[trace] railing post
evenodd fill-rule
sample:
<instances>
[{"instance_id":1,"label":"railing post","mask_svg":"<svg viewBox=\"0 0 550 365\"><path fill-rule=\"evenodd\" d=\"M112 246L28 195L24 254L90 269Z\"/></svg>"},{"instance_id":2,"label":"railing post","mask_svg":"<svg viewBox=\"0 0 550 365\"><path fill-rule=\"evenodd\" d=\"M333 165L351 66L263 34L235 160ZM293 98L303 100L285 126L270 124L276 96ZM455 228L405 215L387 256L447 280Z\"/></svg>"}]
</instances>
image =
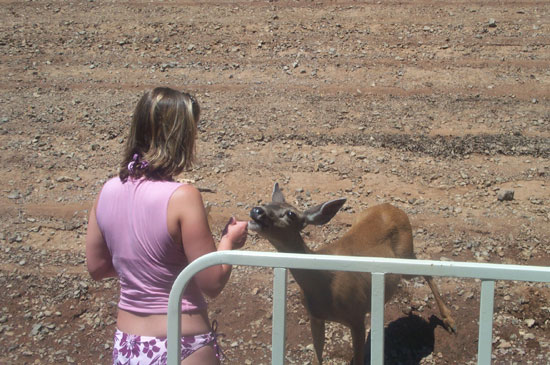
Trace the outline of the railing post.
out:
<instances>
[{"instance_id":1,"label":"railing post","mask_svg":"<svg viewBox=\"0 0 550 365\"><path fill-rule=\"evenodd\" d=\"M274 270L273 301L272 335L272 365L283 365L285 357L286 325L286 301L287 279L287 268L276 268Z\"/></svg>"},{"instance_id":2,"label":"railing post","mask_svg":"<svg viewBox=\"0 0 550 365\"><path fill-rule=\"evenodd\" d=\"M492 355L492 334L493 318L495 280L482 280L481 289L480 311L479 328L478 351L478 364L483 365L490 364Z\"/></svg>"},{"instance_id":3,"label":"railing post","mask_svg":"<svg viewBox=\"0 0 550 365\"><path fill-rule=\"evenodd\" d=\"M370 329L371 337L371 365L383 365L384 359L384 310L385 288L385 273L372 272L371 305L371 331Z\"/></svg>"}]
</instances>

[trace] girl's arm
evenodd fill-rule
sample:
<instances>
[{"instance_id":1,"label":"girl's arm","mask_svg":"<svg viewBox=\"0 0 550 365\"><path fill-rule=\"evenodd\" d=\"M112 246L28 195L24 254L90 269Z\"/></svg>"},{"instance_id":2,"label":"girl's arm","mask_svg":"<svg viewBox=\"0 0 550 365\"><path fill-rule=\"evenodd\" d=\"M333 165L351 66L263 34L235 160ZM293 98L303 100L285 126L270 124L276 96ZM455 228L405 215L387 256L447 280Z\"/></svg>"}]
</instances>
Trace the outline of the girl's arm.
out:
<instances>
[{"instance_id":1,"label":"girl's arm","mask_svg":"<svg viewBox=\"0 0 550 365\"><path fill-rule=\"evenodd\" d=\"M86 249L87 267L91 277L95 280L100 280L109 277L116 277L117 274L112 264L112 258L104 239L101 231L97 223L96 214L97 198L89 216L86 238Z\"/></svg>"},{"instance_id":2,"label":"girl's arm","mask_svg":"<svg viewBox=\"0 0 550 365\"><path fill-rule=\"evenodd\" d=\"M242 247L246 239L247 231L247 222L238 222L233 219L228 225L227 232L221 239L217 249L208 223L207 216L201 194L196 188L188 184L186 184L176 190L169 201L168 210L168 219L169 231L173 231L169 226L179 226L177 233L181 240L188 262L192 262L199 257L218 250L229 250ZM193 278L203 293L210 297L216 297L224 287L230 276L232 267L225 264L210 267L201 271Z\"/></svg>"}]
</instances>

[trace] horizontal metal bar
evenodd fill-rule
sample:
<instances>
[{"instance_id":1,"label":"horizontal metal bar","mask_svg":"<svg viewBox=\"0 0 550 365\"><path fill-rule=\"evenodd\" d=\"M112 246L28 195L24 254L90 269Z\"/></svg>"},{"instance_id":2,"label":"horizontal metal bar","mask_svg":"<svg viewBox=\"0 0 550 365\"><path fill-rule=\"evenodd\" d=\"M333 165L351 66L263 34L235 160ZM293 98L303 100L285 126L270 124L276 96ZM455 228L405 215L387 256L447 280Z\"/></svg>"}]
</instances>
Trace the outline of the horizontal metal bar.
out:
<instances>
[{"instance_id":1,"label":"horizontal metal bar","mask_svg":"<svg viewBox=\"0 0 550 365\"><path fill-rule=\"evenodd\" d=\"M501 264L479 263L426 260L347 256L299 254L264 252L245 251L221 251L205 255L194 261L186 268L197 272L209 266L225 263L230 264L263 267L275 267L296 268L320 270L333 270L363 272L374 272L413 275L425 275L498 280L507 280L541 282L550 282L550 267L542 266L513 265Z\"/></svg>"}]
</instances>

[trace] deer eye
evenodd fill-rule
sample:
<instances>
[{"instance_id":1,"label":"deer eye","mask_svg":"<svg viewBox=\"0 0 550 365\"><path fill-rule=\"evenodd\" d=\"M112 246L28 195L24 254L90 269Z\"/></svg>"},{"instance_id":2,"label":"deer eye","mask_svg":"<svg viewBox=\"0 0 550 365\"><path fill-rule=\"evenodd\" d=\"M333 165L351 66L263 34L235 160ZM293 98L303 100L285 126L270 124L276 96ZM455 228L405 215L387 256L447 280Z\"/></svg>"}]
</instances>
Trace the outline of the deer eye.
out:
<instances>
[{"instance_id":1,"label":"deer eye","mask_svg":"<svg viewBox=\"0 0 550 365\"><path fill-rule=\"evenodd\" d=\"M294 212L290 210L286 212L287 217L292 220L295 220L297 218L297 214Z\"/></svg>"}]
</instances>

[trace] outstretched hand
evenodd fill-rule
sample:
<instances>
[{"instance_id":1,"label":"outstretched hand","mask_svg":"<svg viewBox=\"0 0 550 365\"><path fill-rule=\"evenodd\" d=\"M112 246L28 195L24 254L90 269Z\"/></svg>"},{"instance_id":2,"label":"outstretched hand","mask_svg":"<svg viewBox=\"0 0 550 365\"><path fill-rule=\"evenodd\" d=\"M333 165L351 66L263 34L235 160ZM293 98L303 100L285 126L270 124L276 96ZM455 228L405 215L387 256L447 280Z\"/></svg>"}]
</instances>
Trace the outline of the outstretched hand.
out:
<instances>
[{"instance_id":1,"label":"outstretched hand","mask_svg":"<svg viewBox=\"0 0 550 365\"><path fill-rule=\"evenodd\" d=\"M244 221L238 221L233 217L231 217L222 232L222 238L225 237L232 243L231 249L238 249L243 247L246 241L247 237L247 232L248 222Z\"/></svg>"}]
</instances>

